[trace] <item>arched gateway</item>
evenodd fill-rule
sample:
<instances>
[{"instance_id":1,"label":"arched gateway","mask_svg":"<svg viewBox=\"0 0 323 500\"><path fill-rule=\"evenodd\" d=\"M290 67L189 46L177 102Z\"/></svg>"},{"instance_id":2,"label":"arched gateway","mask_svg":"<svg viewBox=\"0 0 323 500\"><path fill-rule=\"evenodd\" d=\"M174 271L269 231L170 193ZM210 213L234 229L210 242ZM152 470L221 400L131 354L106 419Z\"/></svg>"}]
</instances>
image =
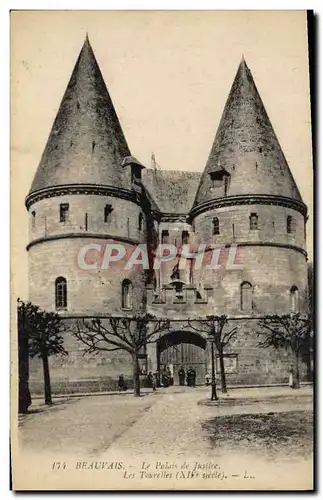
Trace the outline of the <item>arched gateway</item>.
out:
<instances>
[{"instance_id":1,"label":"arched gateway","mask_svg":"<svg viewBox=\"0 0 323 500\"><path fill-rule=\"evenodd\" d=\"M173 373L174 379L174 385L179 385L178 371L182 365L186 372L192 366L196 371L196 384L204 384L205 376L207 366L206 345L206 340L198 334L187 331L173 331L160 338L157 343L157 358L158 370L162 371L164 367L169 367Z\"/></svg>"}]
</instances>

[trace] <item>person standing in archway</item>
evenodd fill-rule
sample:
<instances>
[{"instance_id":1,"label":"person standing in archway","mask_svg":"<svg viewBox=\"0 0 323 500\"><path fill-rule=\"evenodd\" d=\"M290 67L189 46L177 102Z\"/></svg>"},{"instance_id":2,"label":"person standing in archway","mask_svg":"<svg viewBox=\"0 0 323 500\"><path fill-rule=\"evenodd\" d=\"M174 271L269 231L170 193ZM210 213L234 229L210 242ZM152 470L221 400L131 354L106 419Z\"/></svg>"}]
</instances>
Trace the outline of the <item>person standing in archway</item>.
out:
<instances>
[{"instance_id":1,"label":"person standing in archway","mask_svg":"<svg viewBox=\"0 0 323 500\"><path fill-rule=\"evenodd\" d=\"M184 386L185 384L185 371L183 367L182 365L178 372L179 382L180 382L180 386Z\"/></svg>"},{"instance_id":2,"label":"person standing in archway","mask_svg":"<svg viewBox=\"0 0 323 500\"><path fill-rule=\"evenodd\" d=\"M196 385L196 370L193 368L192 367L191 374L192 382L192 386L195 387Z\"/></svg>"}]
</instances>

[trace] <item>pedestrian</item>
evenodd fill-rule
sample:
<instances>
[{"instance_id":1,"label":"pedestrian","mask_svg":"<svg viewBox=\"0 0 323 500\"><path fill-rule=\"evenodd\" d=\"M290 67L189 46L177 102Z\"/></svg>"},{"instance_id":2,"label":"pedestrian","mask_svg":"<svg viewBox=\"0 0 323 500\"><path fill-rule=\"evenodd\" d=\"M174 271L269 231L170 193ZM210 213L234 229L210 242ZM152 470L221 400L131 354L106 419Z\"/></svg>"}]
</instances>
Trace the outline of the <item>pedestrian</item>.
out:
<instances>
[{"instance_id":1,"label":"pedestrian","mask_svg":"<svg viewBox=\"0 0 323 500\"><path fill-rule=\"evenodd\" d=\"M166 367L165 367L162 373L162 383L163 387L168 387L169 385L169 380L167 371Z\"/></svg>"},{"instance_id":2,"label":"pedestrian","mask_svg":"<svg viewBox=\"0 0 323 500\"><path fill-rule=\"evenodd\" d=\"M190 367L188 370L186 375L187 385L188 386L190 387L192 384L192 371L191 373L192 368Z\"/></svg>"},{"instance_id":3,"label":"pedestrian","mask_svg":"<svg viewBox=\"0 0 323 500\"><path fill-rule=\"evenodd\" d=\"M158 374L155 372L152 377L152 385L153 391L156 391L157 386L158 382Z\"/></svg>"},{"instance_id":4,"label":"pedestrian","mask_svg":"<svg viewBox=\"0 0 323 500\"><path fill-rule=\"evenodd\" d=\"M171 371L169 367L166 368L166 369L168 381L168 385L172 385L172 375Z\"/></svg>"},{"instance_id":5,"label":"pedestrian","mask_svg":"<svg viewBox=\"0 0 323 500\"><path fill-rule=\"evenodd\" d=\"M151 387L149 388L153 387L153 375L151 371L148 374L147 380L148 382L148 387Z\"/></svg>"},{"instance_id":6,"label":"pedestrian","mask_svg":"<svg viewBox=\"0 0 323 500\"><path fill-rule=\"evenodd\" d=\"M182 365L178 372L178 374L180 386L184 386L185 384L185 371Z\"/></svg>"},{"instance_id":7,"label":"pedestrian","mask_svg":"<svg viewBox=\"0 0 323 500\"><path fill-rule=\"evenodd\" d=\"M119 392L122 391L126 391L127 389L127 387L124 379L124 375L122 373L119 377L118 384Z\"/></svg>"},{"instance_id":8,"label":"pedestrian","mask_svg":"<svg viewBox=\"0 0 323 500\"><path fill-rule=\"evenodd\" d=\"M192 382L192 386L195 387L196 385L196 370L193 368L191 372Z\"/></svg>"},{"instance_id":9,"label":"pedestrian","mask_svg":"<svg viewBox=\"0 0 323 500\"><path fill-rule=\"evenodd\" d=\"M207 387L210 383L210 377L211 379L209 372L207 371L205 375L205 384Z\"/></svg>"}]
</instances>

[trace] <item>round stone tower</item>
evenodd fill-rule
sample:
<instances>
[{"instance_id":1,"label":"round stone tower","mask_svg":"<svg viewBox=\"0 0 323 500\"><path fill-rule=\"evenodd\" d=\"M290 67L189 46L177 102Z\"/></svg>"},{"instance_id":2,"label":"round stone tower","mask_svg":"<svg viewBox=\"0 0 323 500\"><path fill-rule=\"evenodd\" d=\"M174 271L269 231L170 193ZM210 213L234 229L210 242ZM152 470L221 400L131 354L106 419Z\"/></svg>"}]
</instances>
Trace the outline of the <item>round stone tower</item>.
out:
<instances>
[{"instance_id":1,"label":"round stone tower","mask_svg":"<svg viewBox=\"0 0 323 500\"><path fill-rule=\"evenodd\" d=\"M145 293L144 274L136 269L125 269L126 260L135 245L146 241L146 216L142 199L141 172L142 166L131 154L88 38L86 38L66 90L26 201L30 221L29 264L29 299L45 310L55 310L65 317L113 314L133 314L145 307ZM108 245L122 245L127 251L122 261L109 262L109 257L116 255L118 248L114 249Z\"/></svg>"},{"instance_id":2,"label":"round stone tower","mask_svg":"<svg viewBox=\"0 0 323 500\"><path fill-rule=\"evenodd\" d=\"M243 59L236 74L205 169L203 173L191 213L199 240L207 244L237 245L236 260L219 269L207 274L216 291L212 307L230 314L264 314L289 313L291 308L306 312L307 294L305 231L307 209L302 200L248 67ZM244 305L243 294L252 298ZM228 249L223 264L227 264L229 255ZM234 247L231 252L231 261L235 253ZM240 268L231 264L240 264ZM250 292L244 291L249 286Z\"/></svg>"},{"instance_id":3,"label":"round stone tower","mask_svg":"<svg viewBox=\"0 0 323 500\"><path fill-rule=\"evenodd\" d=\"M227 314L238 328L238 337L227 351L239 353L239 375L231 375L232 382L238 382L243 379L244 383L267 382L288 380L288 368L285 363L279 364L277 352L257 348L258 318L268 315L307 311L307 259L305 235L307 208L302 200L246 62L242 59L227 101L197 192L191 215L198 241L208 246L216 244L224 245L220 252L219 269L206 269L202 278L204 283L213 287L213 295L207 306L208 314Z\"/></svg>"}]
</instances>

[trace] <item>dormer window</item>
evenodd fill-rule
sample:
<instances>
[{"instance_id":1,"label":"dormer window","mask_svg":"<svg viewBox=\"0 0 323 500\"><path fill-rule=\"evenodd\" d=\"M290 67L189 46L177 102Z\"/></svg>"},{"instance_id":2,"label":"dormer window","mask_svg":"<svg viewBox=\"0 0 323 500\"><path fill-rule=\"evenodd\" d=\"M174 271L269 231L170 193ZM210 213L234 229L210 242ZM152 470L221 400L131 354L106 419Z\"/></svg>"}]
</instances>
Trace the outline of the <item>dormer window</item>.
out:
<instances>
[{"instance_id":1,"label":"dormer window","mask_svg":"<svg viewBox=\"0 0 323 500\"><path fill-rule=\"evenodd\" d=\"M210 176L212 188L216 188L221 187L224 185L224 179L225 177L224 172L219 170L220 171L212 172L211 171Z\"/></svg>"},{"instance_id":2,"label":"dormer window","mask_svg":"<svg viewBox=\"0 0 323 500\"><path fill-rule=\"evenodd\" d=\"M64 222L63 223L68 221L69 213L69 204L67 203L63 203L61 204L60 205L60 222Z\"/></svg>"},{"instance_id":3,"label":"dormer window","mask_svg":"<svg viewBox=\"0 0 323 500\"><path fill-rule=\"evenodd\" d=\"M222 188L223 190L223 195L226 196L227 192L229 177L230 174L227 173L225 169L222 168L217 170L210 173L209 176L210 174L211 185L212 189L217 189Z\"/></svg>"},{"instance_id":4,"label":"dormer window","mask_svg":"<svg viewBox=\"0 0 323 500\"><path fill-rule=\"evenodd\" d=\"M132 183L135 183L140 184L141 182L141 175L142 167L138 166L140 165L132 164L131 167L131 179Z\"/></svg>"},{"instance_id":5,"label":"dormer window","mask_svg":"<svg viewBox=\"0 0 323 500\"><path fill-rule=\"evenodd\" d=\"M106 206L105 204L104 213L104 221L105 223L109 222L109 217L113 210L112 206L111 204L107 204Z\"/></svg>"}]
</instances>

